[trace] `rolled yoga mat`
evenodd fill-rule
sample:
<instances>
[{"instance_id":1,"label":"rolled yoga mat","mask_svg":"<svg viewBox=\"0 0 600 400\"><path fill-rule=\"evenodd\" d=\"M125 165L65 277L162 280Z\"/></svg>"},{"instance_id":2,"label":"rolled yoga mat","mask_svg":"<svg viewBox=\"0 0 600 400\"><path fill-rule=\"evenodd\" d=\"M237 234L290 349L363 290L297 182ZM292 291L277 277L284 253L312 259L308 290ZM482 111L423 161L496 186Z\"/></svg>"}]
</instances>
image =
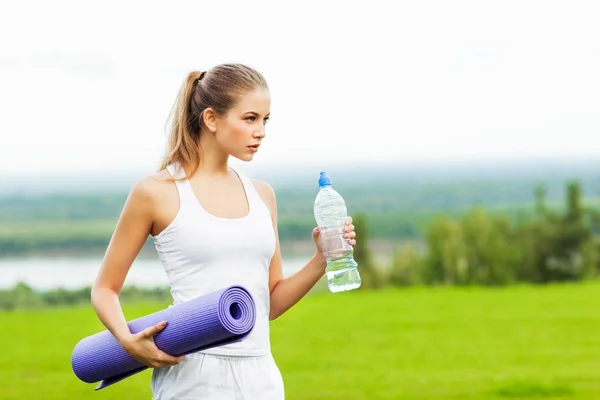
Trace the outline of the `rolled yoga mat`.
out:
<instances>
[{"instance_id":1,"label":"rolled yoga mat","mask_svg":"<svg viewBox=\"0 0 600 400\"><path fill-rule=\"evenodd\" d=\"M211 348L242 341L249 335L254 327L256 316L255 303L250 293L243 286L231 286L167 308L157 312L128 322L131 333L139 332L162 321L167 321L167 326L153 337L158 349L174 356L180 356ZM149 368L128 354L109 331L106 330L84 338L78 342L73 351L71 361L73 371L80 380L89 383L101 381L95 390L99 390Z\"/></svg>"}]
</instances>

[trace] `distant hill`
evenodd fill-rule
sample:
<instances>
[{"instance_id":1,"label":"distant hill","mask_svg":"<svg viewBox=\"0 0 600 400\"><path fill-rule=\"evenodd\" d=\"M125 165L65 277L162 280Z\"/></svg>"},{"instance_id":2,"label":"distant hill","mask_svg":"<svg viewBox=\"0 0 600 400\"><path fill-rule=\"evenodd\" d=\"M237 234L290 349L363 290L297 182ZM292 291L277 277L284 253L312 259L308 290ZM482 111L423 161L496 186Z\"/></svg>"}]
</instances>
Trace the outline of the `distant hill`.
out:
<instances>
[{"instance_id":1,"label":"distant hill","mask_svg":"<svg viewBox=\"0 0 600 400\"><path fill-rule=\"evenodd\" d=\"M394 164L330 165L326 167L308 164L296 165L243 164L242 168L253 177L266 180L276 188L286 188L295 187L300 190L317 190L317 182L320 170L325 169L331 177L335 186L352 187L369 186L373 184L382 184L435 185L447 183L502 182L554 183L574 179L584 179L587 185L597 186L600 182L600 157L596 159L561 159L521 160L497 162L484 162L405 164L399 162ZM36 175L13 176L0 174L0 196L15 195L80 192L117 192L128 191L133 183L152 171L132 171L55 174L43 172Z\"/></svg>"}]
</instances>

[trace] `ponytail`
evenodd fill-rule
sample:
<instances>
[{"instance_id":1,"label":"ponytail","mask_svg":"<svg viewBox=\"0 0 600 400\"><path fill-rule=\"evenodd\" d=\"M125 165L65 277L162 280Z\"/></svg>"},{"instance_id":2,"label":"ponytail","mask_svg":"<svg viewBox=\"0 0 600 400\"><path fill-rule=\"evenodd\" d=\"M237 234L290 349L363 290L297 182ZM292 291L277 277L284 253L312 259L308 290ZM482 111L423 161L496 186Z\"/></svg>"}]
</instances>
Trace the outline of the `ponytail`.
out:
<instances>
[{"instance_id":1,"label":"ponytail","mask_svg":"<svg viewBox=\"0 0 600 400\"><path fill-rule=\"evenodd\" d=\"M200 162L199 129L192 129L199 125L198 120L202 115L195 115L191 106L193 98L196 93L197 86L201 74L200 70L189 73L182 85L178 93L170 114L171 126L168 139L167 150L160 167L160 170L165 169L170 163L179 163L181 167L186 170L186 178L188 178L198 169Z\"/></svg>"}]
</instances>

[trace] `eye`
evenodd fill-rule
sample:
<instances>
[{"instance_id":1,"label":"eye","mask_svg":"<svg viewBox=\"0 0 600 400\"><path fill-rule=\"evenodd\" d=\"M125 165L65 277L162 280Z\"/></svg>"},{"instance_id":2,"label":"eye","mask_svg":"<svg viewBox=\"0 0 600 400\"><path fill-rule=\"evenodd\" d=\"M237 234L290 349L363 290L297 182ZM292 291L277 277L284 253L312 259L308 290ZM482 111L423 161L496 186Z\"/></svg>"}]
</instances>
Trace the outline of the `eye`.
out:
<instances>
[{"instance_id":1,"label":"eye","mask_svg":"<svg viewBox=\"0 0 600 400\"><path fill-rule=\"evenodd\" d=\"M265 119L264 117L264 124L265 124L269 121L270 117L266 117Z\"/></svg>"},{"instance_id":2,"label":"eye","mask_svg":"<svg viewBox=\"0 0 600 400\"><path fill-rule=\"evenodd\" d=\"M249 116L245 118L246 121L253 122L255 121L255 116Z\"/></svg>"}]
</instances>

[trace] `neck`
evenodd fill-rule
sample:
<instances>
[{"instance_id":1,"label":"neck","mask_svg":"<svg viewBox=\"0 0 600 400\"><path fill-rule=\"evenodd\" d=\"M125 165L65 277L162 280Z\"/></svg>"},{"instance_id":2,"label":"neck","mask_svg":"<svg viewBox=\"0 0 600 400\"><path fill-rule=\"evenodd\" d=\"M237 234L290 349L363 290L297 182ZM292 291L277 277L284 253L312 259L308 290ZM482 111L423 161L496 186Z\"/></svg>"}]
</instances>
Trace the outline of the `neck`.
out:
<instances>
[{"instance_id":1,"label":"neck","mask_svg":"<svg viewBox=\"0 0 600 400\"><path fill-rule=\"evenodd\" d=\"M229 175L229 165L228 167L229 154L221 148L212 135L204 133L201 137L200 142L201 154L200 159L200 163L198 171L203 174L216 175Z\"/></svg>"}]
</instances>

